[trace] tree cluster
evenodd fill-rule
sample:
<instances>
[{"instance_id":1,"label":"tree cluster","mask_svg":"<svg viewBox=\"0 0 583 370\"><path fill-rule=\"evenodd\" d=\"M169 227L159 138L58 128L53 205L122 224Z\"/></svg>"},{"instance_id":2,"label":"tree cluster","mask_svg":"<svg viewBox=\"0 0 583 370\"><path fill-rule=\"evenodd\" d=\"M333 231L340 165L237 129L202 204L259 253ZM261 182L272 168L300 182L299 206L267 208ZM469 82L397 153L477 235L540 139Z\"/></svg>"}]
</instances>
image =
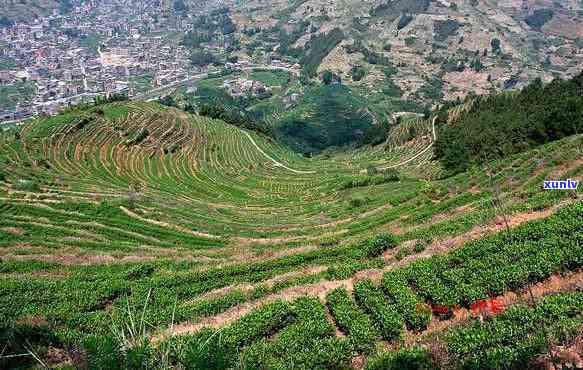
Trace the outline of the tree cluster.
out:
<instances>
[{"instance_id":1,"label":"tree cluster","mask_svg":"<svg viewBox=\"0 0 583 370\"><path fill-rule=\"evenodd\" d=\"M235 109L230 109L218 104L202 104L198 111L199 115L221 120L229 124L258 132L270 136L272 135L271 128L262 122L252 120L245 112Z\"/></svg>"},{"instance_id":2,"label":"tree cluster","mask_svg":"<svg viewBox=\"0 0 583 370\"><path fill-rule=\"evenodd\" d=\"M583 73L571 80L565 81L558 79L544 86L539 78L520 92L498 94L493 96L476 98L471 109L460 117L453 125L440 125L436 147L436 156L449 171L456 172L464 171L472 165L503 157L527 150L539 145L561 139L565 137L583 132ZM441 113L446 114L444 107Z\"/></svg>"},{"instance_id":3,"label":"tree cluster","mask_svg":"<svg viewBox=\"0 0 583 370\"><path fill-rule=\"evenodd\" d=\"M312 78L315 74L322 61L345 37L343 32L338 27L326 34L322 34L312 37L306 45L305 50L307 50L300 62L306 74Z\"/></svg>"}]
</instances>

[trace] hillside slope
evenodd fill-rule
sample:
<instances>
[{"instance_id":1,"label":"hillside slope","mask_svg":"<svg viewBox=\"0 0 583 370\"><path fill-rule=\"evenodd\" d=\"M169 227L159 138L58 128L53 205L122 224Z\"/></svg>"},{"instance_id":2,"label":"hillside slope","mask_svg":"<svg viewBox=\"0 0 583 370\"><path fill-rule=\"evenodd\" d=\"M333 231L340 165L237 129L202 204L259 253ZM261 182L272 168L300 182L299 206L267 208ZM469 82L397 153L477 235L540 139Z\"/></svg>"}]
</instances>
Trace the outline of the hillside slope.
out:
<instances>
[{"instance_id":1,"label":"hillside slope","mask_svg":"<svg viewBox=\"0 0 583 370\"><path fill-rule=\"evenodd\" d=\"M260 44L260 50L267 52L273 48L277 53L290 57L305 56L323 48L319 45L330 43L323 35L330 35L335 29L343 31L342 41L331 51L323 50L318 60L310 62L321 72L330 70L340 75L349 84L365 87L372 93L380 90L384 83L385 75L404 92L403 97L423 102L445 99L453 100L471 93L480 94L523 86L537 77L549 82L554 76L571 77L578 73L582 61L583 33L580 26L583 8L579 1L445 1L438 0L360 1L285 0L267 4L261 1L253 1L249 3L228 2L239 30L261 30L249 36L242 36L242 46L252 51ZM359 69L359 78L353 77Z\"/></svg>"},{"instance_id":2,"label":"hillside slope","mask_svg":"<svg viewBox=\"0 0 583 370\"><path fill-rule=\"evenodd\" d=\"M51 365L86 361L106 367L113 362L125 367L191 364L222 369L236 359L278 367L284 362L311 367L344 367L383 352L381 340L409 344L424 343L423 333L440 325L439 314L431 314L432 307L459 305L451 325L465 316L474 302L496 295L521 309L520 301L510 296L529 284L542 283L546 293L572 292L581 266L580 245L581 190L568 192L541 191L543 179L582 179L582 135L574 136L442 180L426 176L438 167L431 159L432 125L426 121L410 121L388 138L388 152L380 147L306 160L266 138L230 125L151 103L124 102L75 109L55 117L40 119L0 135L0 277L0 331L7 342L6 353L24 353L27 347ZM557 320L547 323L549 332L566 319L571 326L580 322L579 296L565 295L560 303L540 301L555 308ZM469 361L471 357L453 337L447 344L453 361ZM3 358L8 367L33 363L31 357ZM508 347L512 356L519 350L539 342ZM476 351L475 361L485 361L490 353ZM137 337L132 337L126 324L139 326ZM556 289L546 283L548 277L562 281ZM567 332L554 343L567 343ZM537 327L523 327L538 336ZM155 352L167 348L170 357ZM319 297L327 307L309 297ZM536 357L531 353L516 360ZM566 277L553 274L571 271ZM495 266L509 266L503 272Z\"/></svg>"}]
</instances>

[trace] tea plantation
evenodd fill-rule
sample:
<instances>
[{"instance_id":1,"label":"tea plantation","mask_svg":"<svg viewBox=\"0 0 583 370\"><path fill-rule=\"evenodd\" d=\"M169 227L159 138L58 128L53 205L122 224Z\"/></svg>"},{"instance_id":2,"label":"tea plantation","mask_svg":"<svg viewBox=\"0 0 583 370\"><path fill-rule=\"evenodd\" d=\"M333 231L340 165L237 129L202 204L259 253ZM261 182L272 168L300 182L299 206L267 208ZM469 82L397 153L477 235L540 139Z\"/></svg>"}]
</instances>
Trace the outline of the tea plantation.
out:
<instances>
[{"instance_id":1,"label":"tea plantation","mask_svg":"<svg viewBox=\"0 0 583 370\"><path fill-rule=\"evenodd\" d=\"M501 159L480 164L448 178L433 157L434 119L407 120L390 131L386 144L307 158L291 151L267 136L154 103L121 102L75 108L51 118L40 118L0 134L0 368L113 368L278 369L528 368L552 359L573 346L583 324L583 205L580 191L542 191L543 180L583 179L583 136L575 135ZM474 312L475 303L492 299L503 303L503 313Z\"/></svg>"}]
</instances>

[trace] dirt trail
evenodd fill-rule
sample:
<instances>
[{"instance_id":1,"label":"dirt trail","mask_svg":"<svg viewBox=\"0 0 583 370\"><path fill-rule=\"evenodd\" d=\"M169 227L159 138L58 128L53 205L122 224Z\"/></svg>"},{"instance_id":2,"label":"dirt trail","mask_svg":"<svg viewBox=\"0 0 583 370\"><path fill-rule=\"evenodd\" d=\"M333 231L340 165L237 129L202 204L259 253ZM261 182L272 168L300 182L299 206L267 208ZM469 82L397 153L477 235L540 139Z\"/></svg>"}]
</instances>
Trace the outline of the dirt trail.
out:
<instances>
[{"instance_id":1,"label":"dirt trail","mask_svg":"<svg viewBox=\"0 0 583 370\"><path fill-rule=\"evenodd\" d=\"M189 234L196 236L201 237L212 239L220 239L219 236L209 234L195 231L179 226L160 221L144 218L137 214L122 206L119 207L124 213L130 217L135 218L143 222L144 222L159 226L176 230L177 231Z\"/></svg>"},{"instance_id":2,"label":"dirt trail","mask_svg":"<svg viewBox=\"0 0 583 370\"><path fill-rule=\"evenodd\" d=\"M572 203L572 201L566 201L541 211L520 213L512 215L508 215L505 220L500 217L496 219L490 224L476 226L469 231L461 235L445 240L434 242L421 253L408 256L397 262L395 266L401 266L406 265L420 258L426 258L438 254L443 253L460 246L468 241L478 239L503 230L505 229L507 223L509 228L513 228L527 222L546 218L552 215L560 208L568 204Z\"/></svg>"},{"instance_id":3,"label":"dirt trail","mask_svg":"<svg viewBox=\"0 0 583 370\"><path fill-rule=\"evenodd\" d=\"M264 156L275 164L276 167L280 167L297 174L314 174L317 172L315 171L302 171L293 169L289 167L278 161L263 151L256 143L249 133L246 131L241 130L247 137L255 148Z\"/></svg>"},{"instance_id":4,"label":"dirt trail","mask_svg":"<svg viewBox=\"0 0 583 370\"><path fill-rule=\"evenodd\" d=\"M197 297L189 303L195 303L203 300L217 298L225 295L233 291L239 290L245 292L253 291L259 285L271 288L276 284L292 278L319 273L324 271L328 268L324 266L315 266L307 268L301 270L288 272L263 281L257 284L244 284L232 285L214 290L203 294Z\"/></svg>"},{"instance_id":5,"label":"dirt trail","mask_svg":"<svg viewBox=\"0 0 583 370\"><path fill-rule=\"evenodd\" d=\"M501 221L485 226L478 226L467 233L446 241L436 241L422 253L410 256L389 265L382 269L367 270L358 272L354 277L344 280L328 281L302 286L292 287L272 295L234 307L218 315L206 318L196 323L184 323L175 325L172 331L164 333L153 338L154 342L170 335L176 335L196 332L205 327L218 328L230 324L256 308L279 299L287 301L291 301L305 295L314 296L324 300L327 293L331 290L342 286L351 292L355 283L365 277L377 282L384 273L396 267L408 264L415 260L446 252L462 245L468 241L477 239L505 228L505 222ZM540 219L550 216L564 203L542 211L510 215L507 220L509 227L515 227L528 221ZM463 317L461 312L458 317Z\"/></svg>"},{"instance_id":6,"label":"dirt trail","mask_svg":"<svg viewBox=\"0 0 583 370\"><path fill-rule=\"evenodd\" d=\"M333 289L343 286L348 287L345 285L351 281L330 281L309 285L289 288L279 293L270 295L255 301L247 302L232 308L216 316L206 318L196 323L184 323L176 325L171 330L151 338L154 343L165 338L170 335L177 335L193 333L205 328L218 328L230 324L255 309L277 300L292 301L305 295L315 296L324 301L327 292Z\"/></svg>"}]
</instances>

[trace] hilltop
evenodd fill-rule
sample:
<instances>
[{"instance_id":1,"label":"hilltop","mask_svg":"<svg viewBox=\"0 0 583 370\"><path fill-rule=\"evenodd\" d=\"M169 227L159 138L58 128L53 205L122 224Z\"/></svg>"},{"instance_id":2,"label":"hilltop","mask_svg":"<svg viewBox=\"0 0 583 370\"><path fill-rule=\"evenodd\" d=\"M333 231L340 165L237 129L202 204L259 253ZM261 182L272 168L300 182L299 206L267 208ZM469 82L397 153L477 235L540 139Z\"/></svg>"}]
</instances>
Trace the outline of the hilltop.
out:
<instances>
[{"instance_id":1,"label":"hilltop","mask_svg":"<svg viewBox=\"0 0 583 370\"><path fill-rule=\"evenodd\" d=\"M320 74L327 70L337 73L348 84L365 88L372 94L381 90L384 84L395 84L403 98L426 103L463 98L469 94L480 94L523 87L538 76L547 82L556 76L571 77L578 73L582 61L583 33L580 26L583 9L581 1L447 1L435 0L361 1L284 0L273 2L253 1L249 3L227 2L238 32L243 32L241 43L241 54L260 55L271 50L285 58L297 58L309 75Z\"/></svg>"},{"instance_id":2,"label":"hilltop","mask_svg":"<svg viewBox=\"0 0 583 370\"><path fill-rule=\"evenodd\" d=\"M0 135L0 245L1 257L0 312L3 337L9 345L5 353L34 353L51 365L88 363L91 367L136 368L189 365L195 368L224 368L240 361L248 366L363 367L380 368L399 361L435 361L442 366L500 364L507 360L518 365L546 360L540 325L554 338L551 345L569 344L583 320L580 288L581 191L542 192L542 181L549 178L581 180L583 136L575 135L478 165L454 176L444 177L440 163L433 160L436 119L408 119L390 131L384 144L305 158L266 136L212 119L154 103L118 102L73 108L55 117L37 119ZM494 320L479 321L471 317L474 303L495 296L508 310ZM505 356L497 355L467 337L480 338L497 328L507 334L490 335L490 340L506 349ZM31 356L4 360L8 366L33 364ZM525 287L533 287L537 307L525 302ZM520 338L512 335L517 313L522 315ZM399 342L404 349L400 352L386 351Z\"/></svg>"}]
</instances>

